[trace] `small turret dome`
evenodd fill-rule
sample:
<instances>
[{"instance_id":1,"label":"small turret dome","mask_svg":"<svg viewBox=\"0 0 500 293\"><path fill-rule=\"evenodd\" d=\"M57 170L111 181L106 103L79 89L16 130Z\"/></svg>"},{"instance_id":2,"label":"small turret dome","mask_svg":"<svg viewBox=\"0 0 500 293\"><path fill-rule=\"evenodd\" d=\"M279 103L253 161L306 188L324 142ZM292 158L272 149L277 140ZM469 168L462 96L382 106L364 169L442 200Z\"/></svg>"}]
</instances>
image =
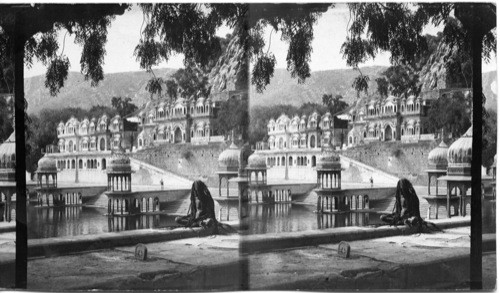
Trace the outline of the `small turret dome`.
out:
<instances>
[{"instance_id":1,"label":"small turret dome","mask_svg":"<svg viewBox=\"0 0 500 293\"><path fill-rule=\"evenodd\" d=\"M111 158L109 165L107 169L109 174L110 173L132 173L130 162L130 160L128 156L123 149L120 148L118 151L114 152Z\"/></svg>"},{"instance_id":2,"label":"small turret dome","mask_svg":"<svg viewBox=\"0 0 500 293\"><path fill-rule=\"evenodd\" d=\"M222 152L219 156L218 159L219 170L222 171L226 171L237 172L239 168L240 163L239 160L241 151L233 142L230 147Z\"/></svg>"},{"instance_id":3,"label":"small turret dome","mask_svg":"<svg viewBox=\"0 0 500 293\"><path fill-rule=\"evenodd\" d=\"M8 138L4 143L0 144L0 168L15 168L15 152L16 154L15 147L15 130Z\"/></svg>"},{"instance_id":4,"label":"small turret dome","mask_svg":"<svg viewBox=\"0 0 500 293\"><path fill-rule=\"evenodd\" d=\"M471 164L472 158L472 127L470 127L465 134L453 143L450 147L448 151L448 160L449 164Z\"/></svg>"},{"instance_id":5,"label":"small turret dome","mask_svg":"<svg viewBox=\"0 0 500 293\"><path fill-rule=\"evenodd\" d=\"M471 176L472 147L472 127L470 127L465 134L453 143L448 150L448 175L454 175Z\"/></svg>"},{"instance_id":6,"label":"small turret dome","mask_svg":"<svg viewBox=\"0 0 500 293\"><path fill-rule=\"evenodd\" d=\"M55 159L52 157L47 156L47 154L45 154L38 162L38 167L36 171L38 173L57 173L57 167Z\"/></svg>"},{"instance_id":7,"label":"small turret dome","mask_svg":"<svg viewBox=\"0 0 500 293\"><path fill-rule=\"evenodd\" d=\"M340 159L339 155L333 152L326 152L319 156L317 164L317 170L340 170L341 168Z\"/></svg>"},{"instance_id":8,"label":"small turret dome","mask_svg":"<svg viewBox=\"0 0 500 293\"><path fill-rule=\"evenodd\" d=\"M260 152L257 151L248 157L248 167L252 169L265 169L267 168L266 159L264 155Z\"/></svg>"},{"instance_id":9,"label":"small turret dome","mask_svg":"<svg viewBox=\"0 0 500 293\"><path fill-rule=\"evenodd\" d=\"M445 170L448 166L448 161L447 156L448 152L448 148L447 144L442 141L441 142L438 147L435 148L429 152L428 159L428 164L429 168L439 170Z\"/></svg>"}]
</instances>

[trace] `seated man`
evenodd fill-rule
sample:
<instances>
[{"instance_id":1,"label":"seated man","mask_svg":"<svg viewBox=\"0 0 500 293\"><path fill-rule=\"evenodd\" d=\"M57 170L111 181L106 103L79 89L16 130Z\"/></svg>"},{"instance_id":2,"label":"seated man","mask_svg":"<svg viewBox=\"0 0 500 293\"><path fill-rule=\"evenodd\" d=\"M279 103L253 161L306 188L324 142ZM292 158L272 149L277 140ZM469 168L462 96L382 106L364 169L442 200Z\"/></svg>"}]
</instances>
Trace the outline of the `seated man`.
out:
<instances>
[{"instance_id":1,"label":"seated man","mask_svg":"<svg viewBox=\"0 0 500 293\"><path fill-rule=\"evenodd\" d=\"M386 215L382 215L380 218L382 221L391 225L401 225L408 224L412 226L417 223L422 221L420 214L419 204L419 200L414 189L412 185L406 178L398 180L395 197L396 201L393 209L393 213Z\"/></svg>"},{"instance_id":2,"label":"seated man","mask_svg":"<svg viewBox=\"0 0 500 293\"><path fill-rule=\"evenodd\" d=\"M217 222L215 218L214 203L213 199L206 185L202 181L198 180L193 183L191 190L191 201L187 216L178 217L175 219L176 223L186 227L208 227L215 226Z\"/></svg>"}]
</instances>

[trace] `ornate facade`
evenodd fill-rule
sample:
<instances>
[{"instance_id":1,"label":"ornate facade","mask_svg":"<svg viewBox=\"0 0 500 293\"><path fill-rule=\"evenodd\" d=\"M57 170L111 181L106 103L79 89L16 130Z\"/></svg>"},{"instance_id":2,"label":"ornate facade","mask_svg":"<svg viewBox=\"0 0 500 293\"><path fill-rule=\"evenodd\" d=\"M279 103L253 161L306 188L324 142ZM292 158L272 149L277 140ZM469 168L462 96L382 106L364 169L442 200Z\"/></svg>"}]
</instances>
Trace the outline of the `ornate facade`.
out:
<instances>
[{"instance_id":1,"label":"ornate facade","mask_svg":"<svg viewBox=\"0 0 500 293\"><path fill-rule=\"evenodd\" d=\"M73 181L77 182L82 181L98 183L105 183L101 176L95 176L94 172L105 172L112 150L118 150L121 143L123 148L131 150L137 134L137 129L135 125L127 121L118 115L110 118L105 114L100 117L86 118L80 121L74 117L65 122L61 121L57 128L58 142L57 146L47 146L46 153L55 159L57 168L61 173L59 175L63 181Z\"/></svg>"},{"instance_id":2,"label":"ornate facade","mask_svg":"<svg viewBox=\"0 0 500 293\"><path fill-rule=\"evenodd\" d=\"M297 149L320 149L326 146L331 142L335 146L341 146L343 142L346 126L343 121L334 117L328 112L322 116L315 112L308 116L304 115L300 117L297 115L290 119L286 114L283 114L275 120L271 119L267 125L269 138L268 142L270 150Z\"/></svg>"},{"instance_id":3,"label":"ornate facade","mask_svg":"<svg viewBox=\"0 0 500 293\"><path fill-rule=\"evenodd\" d=\"M137 149L142 149L149 146L170 143L185 143L190 142L196 144L207 143L211 141L223 141L223 136L217 136L213 129L213 122L217 114L218 102L214 101L211 97L205 98L201 97L195 100L191 99L179 98L172 102L169 102L165 100L151 101L142 109L138 112L137 117L141 131L137 138Z\"/></svg>"},{"instance_id":4,"label":"ornate facade","mask_svg":"<svg viewBox=\"0 0 500 293\"><path fill-rule=\"evenodd\" d=\"M266 158L266 163L269 168L268 175L271 178L295 179L307 181L316 181L316 174L310 171L312 167L316 167L316 159L320 155L323 148L333 146L339 148L346 143L347 131L347 121L337 118L328 112L323 115L315 112L308 116L304 115L300 116L296 115L291 118L284 113L276 119L271 119L267 126L268 134L269 138L267 142L258 143L256 147Z\"/></svg>"},{"instance_id":5,"label":"ornate facade","mask_svg":"<svg viewBox=\"0 0 500 293\"><path fill-rule=\"evenodd\" d=\"M349 131L347 141L348 147L357 145L361 143L367 143L375 141L389 141L416 142L424 140L434 140L434 134L427 131L423 126L423 122L433 101L443 95L450 95L457 91L468 94L469 90L461 88L455 89L447 89L435 90L421 93L419 96L399 97L390 96L383 100L373 98L364 103L359 103L353 107L346 113L349 121Z\"/></svg>"},{"instance_id":6,"label":"ornate facade","mask_svg":"<svg viewBox=\"0 0 500 293\"><path fill-rule=\"evenodd\" d=\"M118 149L121 140L124 148L130 149L133 143L131 138L134 134L134 128L125 127L125 120L118 115L110 118L105 114L98 118L85 118L81 121L72 116L65 124L62 120L57 127L58 143L59 153L87 152L108 151Z\"/></svg>"}]
</instances>

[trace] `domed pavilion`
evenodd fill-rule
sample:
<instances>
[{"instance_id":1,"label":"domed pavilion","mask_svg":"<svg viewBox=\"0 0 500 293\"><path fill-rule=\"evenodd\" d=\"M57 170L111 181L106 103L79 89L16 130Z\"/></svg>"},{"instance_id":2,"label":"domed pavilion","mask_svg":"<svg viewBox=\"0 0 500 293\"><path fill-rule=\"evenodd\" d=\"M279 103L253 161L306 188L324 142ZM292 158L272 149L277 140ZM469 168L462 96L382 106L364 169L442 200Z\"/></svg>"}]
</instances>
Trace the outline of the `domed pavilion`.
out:
<instances>
[{"instance_id":1,"label":"domed pavilion","mask_svg":"<svg viewBox=\"0 0 500 293\"><path fill-rule=\"evenodd\" d=\"M218 158L218 165L219 185L219 196L222 196L221 185L222 187L222 179L226 179L226 183L227 191L226 195L229 197L229 180L232 178L236 178L239 174L240 164L241 158L240 160L242 150L235 144L233 140L230 146L221 153Z\"/></svg>"},{"instance_id":2,"label":"domed pavilion","mask_svg":"<svg viewBox=\"0 0 500 293\"><path fill-rule=\"evenodd\" d=\"M12 195L16 193L15 162L16 158L15 149L15 131L8 137L9 138L0 145L0 222L5 220L10 222L12 219L11 210L15 208L15 202L12 201Z\"/></svg>"},{"instance_id":3,"label":"domed pavilion","mask_svg":"<svg viewBox=\"0 0 500 293\"><path fill-rule=\"evenodd\" d=\"M37 188L57 188L57 167L56 162L54 158L50 157L45 154L38 162L38 167L36 171L37 179Z\"/></svg>"},{"instance_id":4,"label":"domed pavilion","mask_svg":"<svg viewBox=\"0 0 500 293\"><path fill-rule=\"evenodd\" d=\"M431 217L431 213L433 210L435 219L437 219L438 215L439 207L444 207L449 211L449 206L453 206L455 211L458 212L458 198L452 198L451 197L449 201L447 196L443 194L439 195L438 189L440 178L447 174L448 164L448 151L449 149L447 145L444 141L440 141L442 142L435 148L429 152L428 159L428 168L426 171L428 174L428 195L423 197L429 204L427 212L427 218L430 219ZM436 188L435 193L431 195L430 188L432 177L435 177L435 184Z\"/></svg>"},{"instance_id":5,"label":"domed pavilion","mask_svg":"<svg viewBox=\"0 0 500 293\"><path fill-rule=\"evenodd\" d=\"M459 206L458 211L460 215L465 216L466 214L466 205L470 203L470 197L472 196L466 193L471 189L471 173L472 151L472 125L464 135L455 141L449 148L447 154L448 165L447 170L447 175L439 178L440 181L446 181L447 185L447 214L449 218L451 215L451 201L454 197L458 197L459 201ZM456 207L454 213L457 214Z\"/></svg>"},{"instance_id":6,"label":"domed pavilion","mask_svg":"<svg viewBox=\"0 0 500 293\"><path fill-rule=\"evenodd\" d=\"M15 146L15 131L8 137L9 138L0 145L0 181L15 182L15 167L16 161Z\"/></svg>"},{"instance_id":7,"label":"domed pavilion","mask_svg":"<svg viewBox=\"0 0 500 293\"><path fill-rule=\"evenodd\" d=\"M267 169L266 158L264 154L260 151L256 151L248 157L248 164L246 168L247 173L247 177L249 192L249 202L262 203L270 201L270 193L268 189L267 180Z\"/></svg>"},{"instance_id":8,"label":"domed pavilion","mask_svg":"<svg viewBox=\"0 0 500 293\"><path fill-rule=\"evenodd\" d=\"M108 185L106 194L108 198L108 215L132 215L138 213L140 213L141 209L131 190L131 181L132 169L130 164L130 160L123 148L119 147L119 149L113 152L110 162L107 169Z\"/></svg>"},{"instance_id":9,"label":"domed pavilion","mask_svg":"<svg viewBox=\"0 0 500 293\"><path fill-rule=\"evenodd\" d=\"M435 182L436 190L435 195L438 195L438 178L442 176L446 175L448 166L448 157L447 159L448 151L448 145L444 141L440 141L442 142L435 148L429 152L428 157L428 168L426 171L428 174L428 195L431 195L430 188L431 182L433 177L435 177Z\"/></svg>"}]
</instances>

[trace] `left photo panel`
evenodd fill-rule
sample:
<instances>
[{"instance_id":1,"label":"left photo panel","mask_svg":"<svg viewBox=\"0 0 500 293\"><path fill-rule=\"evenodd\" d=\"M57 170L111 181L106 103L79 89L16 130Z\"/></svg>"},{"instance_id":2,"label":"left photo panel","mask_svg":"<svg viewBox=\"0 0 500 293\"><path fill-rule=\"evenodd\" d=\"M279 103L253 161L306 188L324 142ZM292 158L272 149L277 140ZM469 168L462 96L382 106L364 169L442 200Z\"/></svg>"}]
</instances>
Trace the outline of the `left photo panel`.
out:
<instances>
[{"instance_id":1,"label":"left photo panel","mask_svg":"<svg viewBox=\"0 0 500 293\"><path fill-rule=\"evenodd\" d=\"M245 49L250 39L247 28L247 4L1 4L0 10L0 169L0 289L22 289L48 291L93 290L243 290L247 287L247 264L240 252L240 235L245 233L244 219L247 215L247 161L252 151L248 141L248 57Z\"/></svg>"}]
</instances>

